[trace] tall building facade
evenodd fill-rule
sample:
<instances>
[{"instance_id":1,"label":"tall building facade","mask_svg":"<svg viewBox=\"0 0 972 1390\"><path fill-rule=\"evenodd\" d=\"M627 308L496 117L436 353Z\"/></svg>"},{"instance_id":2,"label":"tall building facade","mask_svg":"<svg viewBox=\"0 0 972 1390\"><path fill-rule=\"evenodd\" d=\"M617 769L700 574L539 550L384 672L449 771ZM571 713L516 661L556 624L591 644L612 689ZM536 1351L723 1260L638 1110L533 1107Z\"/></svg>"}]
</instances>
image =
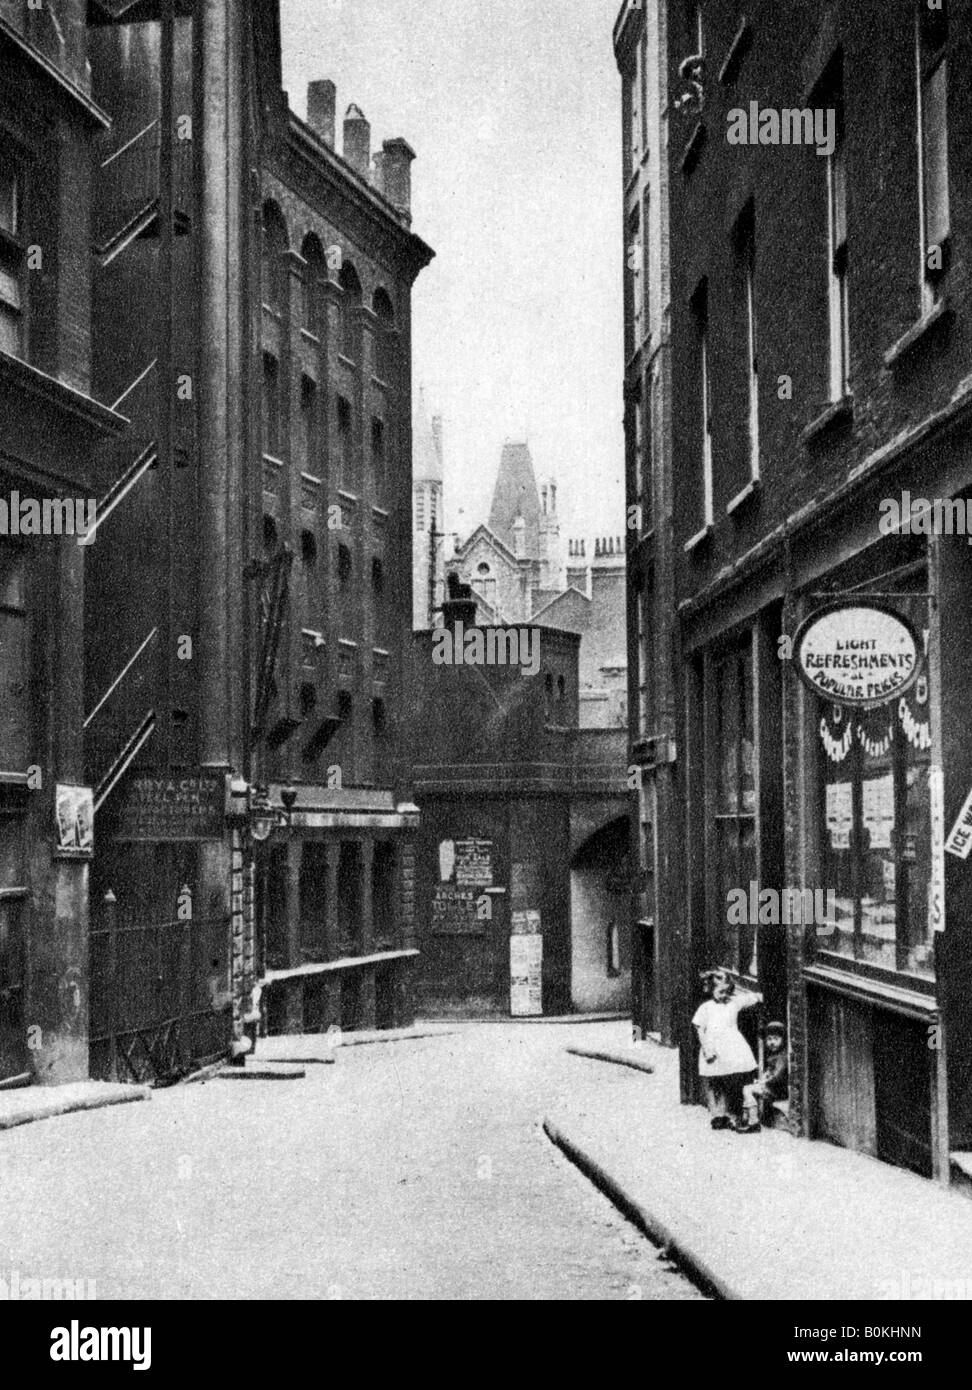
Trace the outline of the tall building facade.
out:
<instances>
[{"instance_id":1,"label":"tall building facade","mask_svg":"<svg viewBox=\"0 0 972 1390\"><path fill-rule=\"evenodd\" d=\"M627 551L627 701L630 764L633 784L632 821L633 1020L641 1036L656 1032L668 1043L677 1037L676 1017L683 925L678 905L682 895L680 845L669 829L680 814L675 777L676 707L673 658L676 633L674 587L671 308L669 256L669 139L677 90L669 88L669 7L666 0L645 5L636 0L626 0L614 27L614 47L622 83L624 396Z\"/></svg>"},{"instance_id":2,"label":"tall building facade","mask_svg":"<svg viewBox=\"0 0 972 1390\"><path fill-rule=\"evenodd\" d=\"M262 652L277 650L255 670L254 780L267 787L271 807L292 803L285 824L257 860L257 931L266 952L263 1001L270 1031L389 1025L407 1017L406 973L413 956L414 840L418 817L412 798L408 743L413 608L411 338L411 286L433 253L410 229L411 149L402 139L387 140L372 159L370 125L357 105L346 109L341 153L336 145L336 92L331 81L310 84L306 122L287 108L283 92L275 92L261 174L263 266L255 332L260 348L261 449L251 480L249 522L263 549L251 557L266 601L257 622Z\"/></svg>"},{"instance_id":3,"label":"tall building facade","mask_svg":"<svg viewBox=\"0 0 972 1390\"><path fill-rule=\"evenodd\" d=\"M830 1140L943 1181L964 1173L972 1147L971 1052L966 1014L969 891L962 823L972 772L965 629L972 565L963 519L972 487L968 326L972 117L961 87L972 38L968 4L785 3L753 13L704 1L672 8L659 68L668 88L673 473L677 504L672 510L677 720L676 812L662 829L683 890L668 907L677 963L670 994L686 1101L699 1098L692 1017L701 967L721 964L764 995L763 1017L787 1024L790 1088L786 1122L794 1134ZM824 895L823 913L774 915L773 902L793 893ZM842 673L890 669L886 684Z\"/></svg>"},{"instance_id":4,"label":"tall building facade","mask_svg":"<svg viewBox=\"0 0 972 1390\"><path fill-rule=\"evenodd\" d=\"M0 405L0 931L0 1084L72 1082L88 1075L89 884L93 855L93 802L82 733L87 710L84 682L85 560L91 549L79 545L79 533L89 527L91 502L101 499L96 457L124 432L127 421L97 393L92 362L91 172L96 150L110 128L110 116L92 89L84 0L54 0L39 10L17 0L0 5Z\"/></svg>"}]
</instances>

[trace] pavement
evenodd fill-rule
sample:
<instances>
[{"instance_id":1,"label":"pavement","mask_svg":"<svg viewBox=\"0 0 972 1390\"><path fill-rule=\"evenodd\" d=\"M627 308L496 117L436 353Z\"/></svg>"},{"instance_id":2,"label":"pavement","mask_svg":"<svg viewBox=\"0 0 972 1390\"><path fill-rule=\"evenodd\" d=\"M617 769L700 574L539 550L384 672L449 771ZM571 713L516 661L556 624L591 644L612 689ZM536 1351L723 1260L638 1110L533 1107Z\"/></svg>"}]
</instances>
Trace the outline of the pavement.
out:
<instances>
[{"instance_id":1,"label":"pavement","mask_svg":"<svg viewBox=\"0 0 972 1390\"><path fill-rule=\"evenodd\" d=\"M643 1057L647 1048L655 1071L641 1077L627 1067L578 1060L576 1066L596 1069L602 1083L595 1089L580 1083L545 1113L545 1130L566 1155L701 1285L720 1298L755 1300L800 1299L842 1300L972 1298L972 1201L968 1196L860 1154L772 1129L751 1135L710 1129L705 1109L678 1104L677 1053L648 1042L631 1049ZM606 1024L601 1050L624 1049L626 1029Z\"/></svg>"},{"instance_id":2,"label":"pavement","mask_svg":"<svg viewBox=\"0 0 972 1390\"><path fill-rule=\"evenodd\" d=\"M231 1086L221 1077L155 1091L148 1105L125 1105L57 1118L0 1134L0 1280L67 1279L92 1281L98 1299L607 1300L703 1301L703 1294L594 1187L543 1133L542 1116L564 1108L580 1087L592 1104L609 1075L622 1072L650 1084L652 1077L568 1055L565 1044L598 1047L605 1024L580 1024L575 1028L459 1024L437 1035L337 1048L333 1065L310 1064L324 1039L303 1037L275 1040L273 1061L279 1066L301 1064L304 1077Z\"/></svg>"},{"instance_id":3,"label":"pavement","mask_svg":"<svg viewBox=\"0 0 972 1390\"><path fill-rule=\"evenodd\" d=\"M43 1119L148 1099L151 1093L148 1087L88 1081L58 1086L32 1086L0 1091L0 1130L9 1129Z\"/></svg>"}]
</instances>

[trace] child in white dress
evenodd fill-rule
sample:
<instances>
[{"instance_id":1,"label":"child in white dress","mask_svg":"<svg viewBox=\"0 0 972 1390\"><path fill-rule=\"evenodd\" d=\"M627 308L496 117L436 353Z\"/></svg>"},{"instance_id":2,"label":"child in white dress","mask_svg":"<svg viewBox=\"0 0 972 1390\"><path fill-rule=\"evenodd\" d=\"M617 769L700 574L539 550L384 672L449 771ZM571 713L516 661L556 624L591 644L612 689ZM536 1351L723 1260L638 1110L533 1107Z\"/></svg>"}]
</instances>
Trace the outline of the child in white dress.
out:
<instances>
[{"instance_id":1,"label":"child in white dress","mask_svg":"<svg viewBox=\"0 0 972 1390\"><path fill-rule=\"evenodd\" d=\"M732 1126L739 1132L752 1132L743 1115L743 1088L754 1080L757 1069L756 1058L738 1026L738 1013L762 1002L762 995L745 992L737 994L733 980L725 969L713 969L702 973L702 980L709 997L697 1010L692 1019L700 1044L699 1073L705 1080L712 1129L723 1129Z\"/></svg>"}]
</instances>

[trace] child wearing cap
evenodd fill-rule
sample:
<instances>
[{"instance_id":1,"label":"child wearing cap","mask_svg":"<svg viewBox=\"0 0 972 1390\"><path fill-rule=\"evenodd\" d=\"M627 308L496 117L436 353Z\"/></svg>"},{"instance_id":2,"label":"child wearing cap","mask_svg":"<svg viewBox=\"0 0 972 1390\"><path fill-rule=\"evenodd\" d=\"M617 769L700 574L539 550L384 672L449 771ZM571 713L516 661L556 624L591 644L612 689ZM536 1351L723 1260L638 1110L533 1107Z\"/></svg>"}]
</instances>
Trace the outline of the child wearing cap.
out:
<instances>
[{"instance_id":1,"label":"child wearing cap","mask_svg":"<svg viewBox=\"0 0 972 1390\"><path fill-rule=\"evenodd\" d=\"M750 1131L758 1129L761 1119L764 1124L770 1117L774 1101L786 1099L788 1092L788 1064L786 1044L786 1030L783 1023L774 1021L767 1024L764 1030L764 1064L759 1076L754 1082L744 1088L745 1118Z\"/></svg>"},{"instance_id":2,"label":"child wearing cap","mask_svg":"<svg viewBox=\"0 0 972 1390\"><path fill-rule=\"evenodd\" d=\"M700 1044L699 1073L705 1080L712 1129L735 1127L738 1132L750 1132L750 1127L743 1115L744 1089L756 1079L757 1063L749 1044L737 1026L739 1013L762 1002L762 995L745 992L737 994L733 980L725 969L718 968L702 972L701 978L708 997L699 1007L692 1019Z\"/></svg>"}]
</instances>

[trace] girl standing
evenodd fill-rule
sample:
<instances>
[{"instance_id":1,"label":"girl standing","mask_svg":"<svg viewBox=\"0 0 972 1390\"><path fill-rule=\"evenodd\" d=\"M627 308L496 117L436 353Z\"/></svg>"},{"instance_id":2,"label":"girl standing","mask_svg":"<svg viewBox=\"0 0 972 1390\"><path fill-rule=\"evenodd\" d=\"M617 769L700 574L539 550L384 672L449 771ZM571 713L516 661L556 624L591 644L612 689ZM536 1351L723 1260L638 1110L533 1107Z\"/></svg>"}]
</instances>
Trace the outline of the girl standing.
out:
<instances>
[{"instance_id":1,"label":"girl standing","mask_svg":"<svg viewBox=\"0 0 972 1390\"><path fill-rule=\"evenodd\" d=\"M739 1132L752 1132L760 1126L747 1124L743 1116L743 1088L754 1079L757 1069L756 1059L737 1022L739 1013L762 1002L762 994L744 993L736 994L734 982L726 970L720 968L703 972L701 976L708 998L697 1010L692 1020L700 1043L699 1073L705 1080L712 1129L733 1127Z\"/></svg>"}]
</instances>

